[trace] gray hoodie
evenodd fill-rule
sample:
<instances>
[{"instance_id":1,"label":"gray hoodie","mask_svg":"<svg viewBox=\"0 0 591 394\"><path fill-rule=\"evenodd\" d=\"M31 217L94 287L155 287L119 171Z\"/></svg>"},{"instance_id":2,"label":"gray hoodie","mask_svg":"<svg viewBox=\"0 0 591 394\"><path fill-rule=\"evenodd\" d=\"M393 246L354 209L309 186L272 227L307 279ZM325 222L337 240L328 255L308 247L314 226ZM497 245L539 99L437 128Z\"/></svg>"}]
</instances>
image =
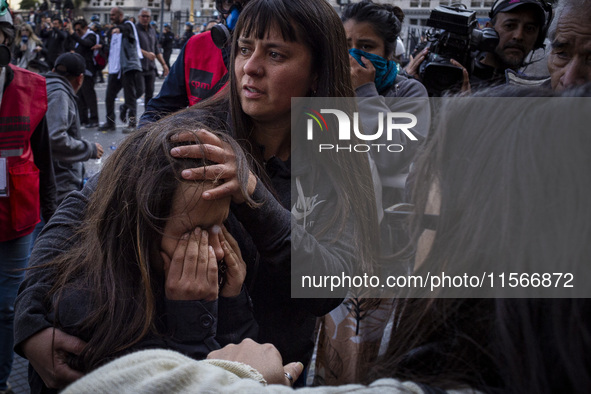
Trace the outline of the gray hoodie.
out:
<instances>
[{"instance_id":1,"label":"gray hoodie","mask_svg":"<svg viewBox=\"0 0 591 394\"><path fill-rule=\"evenodd\" d=\"M51 72L45 75L47 88L48 108L46 117L49 131L58 194L57 199L58 205L70 191L81 189L85 170L83 162L97 157L97 145L81 138L79 115L76 102L76 95L70 83L66 78L55 73Z\"/></svg>"}]
</instances>

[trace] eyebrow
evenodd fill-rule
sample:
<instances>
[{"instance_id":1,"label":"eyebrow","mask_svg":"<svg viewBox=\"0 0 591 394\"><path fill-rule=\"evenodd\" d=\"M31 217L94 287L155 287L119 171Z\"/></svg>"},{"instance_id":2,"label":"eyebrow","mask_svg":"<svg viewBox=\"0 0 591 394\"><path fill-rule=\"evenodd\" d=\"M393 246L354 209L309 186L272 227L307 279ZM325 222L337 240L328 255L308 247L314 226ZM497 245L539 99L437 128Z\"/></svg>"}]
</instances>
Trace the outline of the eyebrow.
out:
<instances>
[{"instance_id":1,"label":"eyebrow","mask_svg":"<svg viewBox=\"0 0 591 394\"><path fill-rule=\"evenodd\" d=\"M270 41L268 42L264 42L263 44L264 48L268 49L271 48L277 48L286 50L289 46L287 42L281 41ZM238 42L245 45L253 45L253 44L255 40L250 38L240 38L239 37Z\"/></svg>"},{"instance_id":2,"label":"eyebrow","mask_svg":"<svg viewBox=\"0 0 591 394\"><path fill-rule=\"evenodd\" d=\"M377 46L378 44L378 42L372 39L360 39L356 41L358 42L356 43L361 44L372 44Z\"/></svg>"},{"instance_id":3,"label":"eyebrow","mask_svg":"<svg viewBox=\"0 0 591 394\"><path fill-rule=\"evenodd\" d=\"M556 39L552 41L551 46L553 49L557 49L566 48L570 46L570 43L566 40L562 40Z\"/></svg>"}]
</instances>

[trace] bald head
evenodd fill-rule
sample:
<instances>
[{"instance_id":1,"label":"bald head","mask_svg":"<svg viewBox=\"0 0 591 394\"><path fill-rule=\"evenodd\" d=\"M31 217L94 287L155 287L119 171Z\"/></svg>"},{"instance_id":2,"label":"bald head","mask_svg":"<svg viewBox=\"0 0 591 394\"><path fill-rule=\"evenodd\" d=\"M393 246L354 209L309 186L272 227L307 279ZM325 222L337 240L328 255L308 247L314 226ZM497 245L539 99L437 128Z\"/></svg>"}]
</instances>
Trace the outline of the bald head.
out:
<instances>
[{"instance_id":1,"label":"bald head","mask_svg":"<svg viewBox=\"0 0 591 394\"><path fill-rule=\"evenodd\" d=\"M113 7L110 11L110 19L113 23L118 24L122 23L123 21L124 14L122 10L118 7Z\"/></svg>"}]
</instances>

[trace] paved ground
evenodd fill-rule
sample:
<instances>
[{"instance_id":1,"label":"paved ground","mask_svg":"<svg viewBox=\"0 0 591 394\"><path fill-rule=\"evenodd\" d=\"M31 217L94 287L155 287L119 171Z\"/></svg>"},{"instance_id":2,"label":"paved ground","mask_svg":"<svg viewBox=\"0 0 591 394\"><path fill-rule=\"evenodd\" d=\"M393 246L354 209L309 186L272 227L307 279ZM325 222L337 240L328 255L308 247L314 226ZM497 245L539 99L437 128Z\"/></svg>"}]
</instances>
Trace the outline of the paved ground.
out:
<instances>
[{"instance_id":1,"label":"paved ground","mask_svg":"<svg viewBox=\"0 0 591 394\"><path fill-rule=\"evenodd\" d=\"M117 130L108 132L99 132L97 128L87 129L82 129L82 138L99 143L103 146L105 152L102 158L97 160L90 160L85 163L87 176L91 176L99 171L105 159L116 149L120 142L126 135L121 132L125 125L117 118ZM30 394L27 375L28 361L16 355L9 381L15 394ZM99 111L99 119L100 123L105 122L105 103L106 83L95 85L97 96ZM123 102L123 91L121 91L116 102L116 113L118 118L119 112L119 107ZM154 95L157 95L164 80L156 78L155 91ZM138 102L138 106L137 110L138 114L142 114L144 110L144 103L142 97ZM171 58L171 64L175 61L179 50L174 50L173 54ZM156 62L160 72L160 64ZM107 78L105 77L105 83Z\"/></svg>"}]
</instances>

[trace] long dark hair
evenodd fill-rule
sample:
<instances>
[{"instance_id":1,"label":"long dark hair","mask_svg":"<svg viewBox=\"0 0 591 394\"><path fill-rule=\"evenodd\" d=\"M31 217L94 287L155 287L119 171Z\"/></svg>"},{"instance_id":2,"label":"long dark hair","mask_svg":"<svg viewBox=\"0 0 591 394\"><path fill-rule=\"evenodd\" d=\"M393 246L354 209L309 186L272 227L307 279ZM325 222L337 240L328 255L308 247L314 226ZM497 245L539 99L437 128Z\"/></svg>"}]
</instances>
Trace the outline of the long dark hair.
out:
<instances>
[{"instance_id":1,"label":"long dark hair","mask_svg":"<svg viewBox=\"0 0 591 394\"><path fill-rule=\"evenodd\" d=\"M174 194L182 182L201 183L182 179L179 174L184 169L205 167L208 163L201 159L173 158L169 151L175 146L188 143L171 142L171 136L182 131L197 130L205 126L195 122L192 112L186 111L142 127L124 140L121 145L107 160L99 176L96 188L85 211L83 225L77 235L79 240L74 247L50 263L57 273L55 284L49 295L57 327L68 329L71 322L63 320L70 318L66 307L62 315L59 308L72 302L84 306L85 317L75 325L76 334L89 342L76 362L76 367L83 371L89 371L129 348L149 334L165 334L158 331L157 312L163 297L163 278L153 266L158 254L164 227L169 216ZM252 202L246 191L249 167L240 147L226 133L215 134L233 147L238 161L238 178L242 180L243 194L248 201ZM195 145L200 142L195 135ZM81 298L72 300L73 295Z\"/></svg>"},{"instance_id":2,"label":"long dark hair","mask_svg":"<svg viewBox=\"0 0 591 394\"><path fill-rule=\"evenodd\" d=\"M385 57L390 60L396 47L396 42L401 30L402 22L399 17L404 15L399 7L388 4L380 4L374 3L370 0L364 0L360 2L348 4L344 9L341 18L343 23L351 19L360 22L366 22L370 23L376 34L383 39L385 47Z\"/></svg>"},{"instance_id":3,"label":"long dark hair","mask_svg":"<svg viewBox=\"0 0 591 394\"><path fill-rule=\"evenodd\" d=\"M253 0L248 3L242 11L233 36L231 63L231 81L235 79L235 59L238 52L238 38L242 35L264 38L271 27L276 26L285 40L294 42L299 40L308 47L313 57L312 70L317 74L317 90L309 93L309 97L354 98L355 94L351 83L349 59L347 50L346 37L342 23L333 8L325 0ZM309 156L319 160L318 166L327 172L337 190L338 202L333 219L319 229L317 235L334 226L343 227L348 217L354 217L361 260L359 268L370 274L373 268L372 257L374 247L369 240L377 240L377 214L369 164L367 155L328 152L322 155L316 155L311 151ZM271 183L262 167L264 162L261 152L251 135L254 127L252 120L242 109L236 84L231 82L229 96L232 126L236 139L254 160L253 167L258 167L258 175L271 190ZM336 143L334 134L325 133L323 137L333 138L330 143ZM305 149L312 149L310 143ZM303 129L297 131L303 133Z\"/></svg>"},{"instance_id":4,"label":"long dark hair","mask_svg":"<svg viewBox=\"0 0 591 394\"><path fill-rule=\"evenodd\" d=\"M477 97L453 98L442 109L437 128L416 163L416 184L412 196L418 216L414 223L413 237L415 242L421 233L420 224L433 184L440 200L437 228L431 247L415 274L444 271L452 275L474 266L491 268L497 272L518 272L527 268L559 267L559 272L572 272L575 277L584 278L591 255L591 210L587 203L591 195L591 168L588 99L573 98L568 104L534 97L554 95L550 91L520 90L507 87L493 91L495 96L512 97L512 102L493 102L482 98L493 93L483 92ZM391 339L386 354L377 364L370 379L387 376L416 381L448 389L468 386L487 392L587 392L591 386L591 302L587 299L516 299L500 298L478 299L408 298L400 300ZM591 90L588 86L569 95L589 96ZM532 120L541 117L546 127L532 127Z\"/></svg>"}]
</instances>

